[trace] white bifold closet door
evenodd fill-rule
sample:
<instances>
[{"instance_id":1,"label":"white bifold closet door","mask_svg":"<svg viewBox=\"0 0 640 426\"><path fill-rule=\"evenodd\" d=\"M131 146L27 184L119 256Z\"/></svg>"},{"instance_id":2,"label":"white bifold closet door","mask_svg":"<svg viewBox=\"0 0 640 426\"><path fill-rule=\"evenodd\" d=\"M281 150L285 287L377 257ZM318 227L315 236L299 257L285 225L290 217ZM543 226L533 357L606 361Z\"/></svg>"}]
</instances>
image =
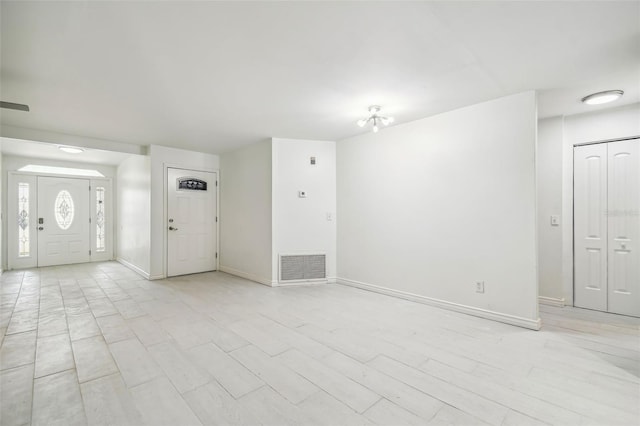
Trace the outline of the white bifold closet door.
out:
<instances>
[{"instance_id":1,"label":"white bifold closet door","mask_svg":"<svg viewBox=\"0 0 640 426\"><path fill-rule=\"evenodd\" d=\"M575 306L627 315L640 316L640 248L637 242L640 237L640 139L575 147L574 152L574 227L575 279L574 288Z\"/></svg>"}]
</instances>

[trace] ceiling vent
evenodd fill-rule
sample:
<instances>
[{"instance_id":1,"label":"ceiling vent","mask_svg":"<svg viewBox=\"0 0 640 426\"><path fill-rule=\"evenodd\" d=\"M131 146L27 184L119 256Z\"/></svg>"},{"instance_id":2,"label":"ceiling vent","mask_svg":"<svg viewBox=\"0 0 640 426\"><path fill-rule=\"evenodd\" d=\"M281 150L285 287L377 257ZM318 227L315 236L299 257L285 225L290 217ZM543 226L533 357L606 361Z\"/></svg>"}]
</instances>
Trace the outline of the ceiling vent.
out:
<instances>
[{"instance_id":1,"label":"ceiling vent","mask_svg":"<svg viewBox=\"0 0 640 426\"><path fill-rule=\"evenodd\" d=\"M281 254L279 257L279 282L285 283L300 282L326 281L326 254L303 254L287 255Z\"/></svg>"}]
</instances>

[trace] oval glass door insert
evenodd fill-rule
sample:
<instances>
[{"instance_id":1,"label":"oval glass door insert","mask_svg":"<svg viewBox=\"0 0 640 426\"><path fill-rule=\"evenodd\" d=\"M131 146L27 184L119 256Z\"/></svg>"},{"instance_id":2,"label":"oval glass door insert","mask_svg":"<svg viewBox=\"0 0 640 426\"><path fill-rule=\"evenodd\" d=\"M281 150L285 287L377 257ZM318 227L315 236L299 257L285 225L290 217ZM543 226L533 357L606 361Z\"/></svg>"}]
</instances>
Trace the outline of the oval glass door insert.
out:
<instances>
[{"instance_id":1,"label":"oval glass door insert","mask_svg":"<svg viewBox=\"0 0 640 426\"><path fill-rule=\"evenodd\" d=\"M73 221L74 217L74 203L70 193L65 190L61 190L58 194L55 200L54 206L55 218L58 225L62 230L67 230L71 225Z\"/></svg>"}]
</instances>

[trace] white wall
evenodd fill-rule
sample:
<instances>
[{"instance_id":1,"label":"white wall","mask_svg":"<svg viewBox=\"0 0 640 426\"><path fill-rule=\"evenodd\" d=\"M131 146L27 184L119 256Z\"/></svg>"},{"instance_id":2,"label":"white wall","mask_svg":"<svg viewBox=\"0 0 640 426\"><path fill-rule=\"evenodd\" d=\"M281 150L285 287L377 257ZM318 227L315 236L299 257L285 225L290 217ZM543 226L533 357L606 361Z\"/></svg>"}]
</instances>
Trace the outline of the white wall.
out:
<instances>
[{"instance_id":1,"label":"white wall","mask_svg":"<svg viewBox=\"0 0 640 426\"><path fill-rule=\"evenodd\" d=\"M536 109L535 92L527 92L476 105L337 142L338 222L338 281L402 296L532 328L539 327L537 303L535 181ZM485 281L485 294L476 293L476 281Z\"/></svg>"},{"instance_id":2,"label":"white wall","mask_svg":"<svg viewBox=\"0 0 640 426\"><path fill-rule=\"evenodd\" d=\"M150 275L150 255L151 249L150 226L151 168L150 157L133 155L128 159L124 160L117 168L117 189L116 193L117 225L116 239L117 243L117 259L134 269L146 277Z\"/></svg>"},{"instance_id":3,"label":"white wall","mask_svg":"<svg viewBox=\"0 0 640 426\"><path fill-rule=\"evenodd\" d=\"M549 299L546 303L562 304L563 297L562 290L563 271L562 260L562 238L565 219L562 213L562 174L563 132L564 124L562 116L538 121L538 130L537 173L538 225L538 260L539 296ZM560 216L559 226L551 226L551 215Z\"/></svg>"},{"instance_id":4,"label":"white wall","mask_svg":"<svg viewBox=\"0 0 640 426\"><path fill-rule=\"evenodd\" d=\"M150 145L149 152L151 163L151 215L150 219L151 227L150 279L154 279L166 277L166 249L165 244L166 224L166 181L165 168L174 167L204 171L217 172L219 168L219 157L215 155L154 145ZM216 211L211 213L216 216Z\"/></svg>"},{"instance_id":5,"label":"white wall","mask_svg":"<svg viewBox=\"0 0 640 426\"><path fill-rule=\"evenodd\" d=\"M4 188L4 181L7 180L3 175L2 158L2 141L0 138L0 276L4 268L4 262L3 262L5 250L3 247L5 245L4 230L4 219L6 216L1 212L4 212L4 206L6 203L3 197L6 193L3 188Z\"/></svg>"},{"instance_id":6,"label":"white wall","mask_svg":"<svg viewBox=\"0 0 640 426\"><path fill-rule=\"evenodd\" d=\"M268 285L272 284L272 156L271 140L254 144L239 150L223 154L220 158L220 270Z\"/></svg>"},{"instance_id":7,"label":"white wall","mask_svg":"<svg viewBox=\"0 0 640 426\"><path fill-rule=\"evenodd\" d=\"M278 254L305 254L326 253L327 276L330 281L335 280L336 272L336 145L334 141L322 141L283 139L273 138L272 142L273 156L273 281L278 281ZM307 197L301 199L298 195L299 191L306 191ZM310 165L310 157L316 157L316 165Z\"/></svg>"}]
</instances>

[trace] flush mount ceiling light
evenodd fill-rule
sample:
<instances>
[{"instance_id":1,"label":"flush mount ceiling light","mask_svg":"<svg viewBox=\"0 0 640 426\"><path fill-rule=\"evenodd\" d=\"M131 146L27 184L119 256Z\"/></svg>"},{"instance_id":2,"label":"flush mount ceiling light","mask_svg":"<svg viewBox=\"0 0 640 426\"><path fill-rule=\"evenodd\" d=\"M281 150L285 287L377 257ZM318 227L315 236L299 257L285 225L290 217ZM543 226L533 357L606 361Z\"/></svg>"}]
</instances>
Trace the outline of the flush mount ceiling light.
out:
<instances>
[{"instance_id":1,"label":"flush mount ceiling light","mask_svg":"<svg viewBox=\"0 0 640 426\"><path fill-rule=\"evenodd\" d=\"M598 105L607 103L612 102L620 98L624 93L622 90L608 90L588 95L588 96L582 98L582 102L588 105Z\"/></svg>"},{"instance_id":2,"label":"flush mount ceiling light","mask_svg":"<svg viewBox=\"0 0 640 426\"><path fill-rule=\"evenodd\" d=\"M381 123L386 126L395 120L391 117L385 117L379 115L380 110L380 106L376 105L373 105L368 108L369 113L368 117L360 120L359 119L357 123L360 127L364 127L367 123L372 122L374 127L372 128L373 132L378 132L379 128L377 123Z\"/></svg>"},{"instance_id":3,"label":"flush mount ceiling light","mask_svg":"<svg viewBox=\"0 0 640 426\"><path fill-rule=\"evenodd\" d=\"M59 149L64 152L72 154L78 154L84 152L84 149L76 147L68 146L58 146L58 150Z\"/></svg>"}]
</instances>

